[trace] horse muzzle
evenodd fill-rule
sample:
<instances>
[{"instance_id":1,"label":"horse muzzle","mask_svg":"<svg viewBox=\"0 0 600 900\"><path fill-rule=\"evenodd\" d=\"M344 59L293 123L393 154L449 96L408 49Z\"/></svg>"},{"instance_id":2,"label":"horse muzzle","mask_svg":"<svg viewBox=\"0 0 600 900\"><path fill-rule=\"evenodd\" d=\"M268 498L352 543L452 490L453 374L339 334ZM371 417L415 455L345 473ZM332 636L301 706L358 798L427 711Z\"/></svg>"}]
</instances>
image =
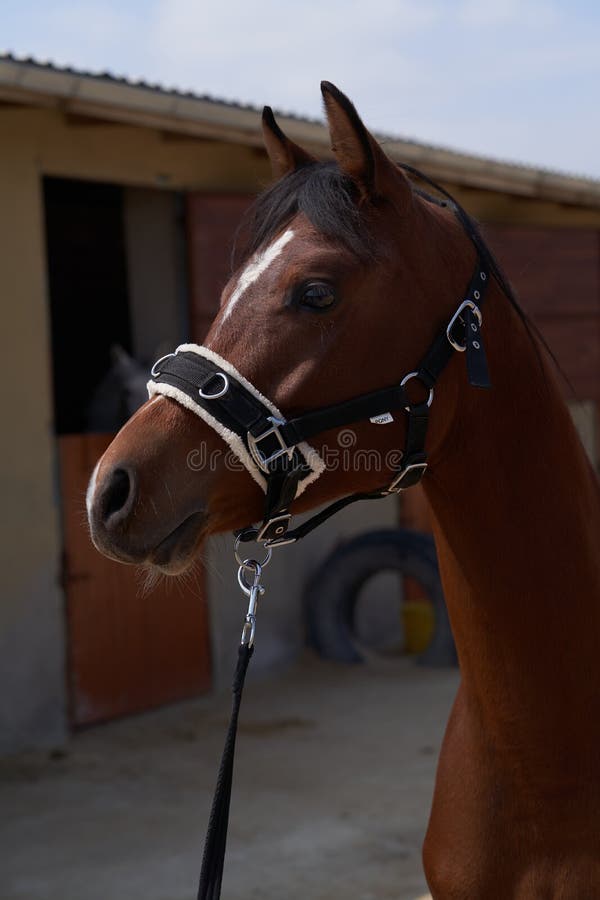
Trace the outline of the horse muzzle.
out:
<instances>
[{"instance_id":1,"label":"horse muzzle","mask_svg":"<svg viewBox=\"0 0 600 900\"><path fill-rule=\"evenodd\" d=\"M169 574L176 574L187 568L196 551L207 520L206 513L202 510L194 512L181 521L175 523L167 521L157 508L153 508L150 523L146 522L149 503L142 501L137 474L133 466L120 464L103 473L101 460L92 476L88 490L86 501L91 538L97 549L107 557L123 563L154 566Z\"/></svg>"}]
</instances>

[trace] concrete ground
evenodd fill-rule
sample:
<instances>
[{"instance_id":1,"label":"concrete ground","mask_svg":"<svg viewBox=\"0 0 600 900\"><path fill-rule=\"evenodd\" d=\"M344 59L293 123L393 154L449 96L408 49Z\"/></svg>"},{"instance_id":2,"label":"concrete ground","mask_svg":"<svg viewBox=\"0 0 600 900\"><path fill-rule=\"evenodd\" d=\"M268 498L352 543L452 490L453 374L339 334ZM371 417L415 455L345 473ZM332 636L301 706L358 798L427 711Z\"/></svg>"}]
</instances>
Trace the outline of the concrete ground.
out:
<instances>
[{"instance_id":1,"label":"concrete ground","mask_svg":"<svg viewBox=\"0 0 600 900\"><path fill-rule=\"evenodd\" d=\"M428 895L420 862L420 849L427 821L437 756L444 726L458 681L457 671L421 669L408 660L349 668L322 662L308 655L283 674L248 682L242 710L223 893L224 900L380 900L416 900ZM222 696L182 704L90 730L73 739L66 754L26 754L0 763L0 898L6 900L190 900L195 896L203 837L228 714L229 698Z\"/></svg>"}]
</instances>

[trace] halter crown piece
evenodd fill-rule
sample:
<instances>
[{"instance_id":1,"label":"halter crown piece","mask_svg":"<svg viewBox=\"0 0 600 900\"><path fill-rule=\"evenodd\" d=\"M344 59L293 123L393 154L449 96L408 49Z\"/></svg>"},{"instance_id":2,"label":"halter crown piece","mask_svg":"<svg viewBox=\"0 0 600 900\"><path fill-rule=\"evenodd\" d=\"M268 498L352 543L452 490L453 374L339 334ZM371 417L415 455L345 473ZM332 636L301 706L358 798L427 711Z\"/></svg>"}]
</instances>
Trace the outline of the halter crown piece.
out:
<instances>
[{"instance_id":1,"label":"halter crown piece","mask_svg":"<svg viewBox=\"0 0 600 900\"><path fill-rule=\"evenodd\" d=\"M289 420L229 362L207 347L186 343L154 364L148 386L149 397L159 394L172 398L207 422L223 439L266 494L264 520L258 528L249 526L237 533L241 541L259 540L268 548L296 542L342 508L358 500L381 498L418 484L427 469L425 446L429 415L436 381L455 352L465 352L469 383L478 387L490 387L486 357L481 334L482 319L481 308L489 279L489 270L479 255L475 270L462 300L449 322L436 337L418 368L404 376L397 384L333 405L313 410ZM321 432L346 426L365 420L390 422L393 412L404 412L407 416L407 430L400 467L390 483L373 492L352 494L335 502L291 531L290 503L325 471L325 463L308 442ZM407 396L405 386L412 378L420 381L428 391L427 400L414 404Z\"/></svg>"}]
</instances>

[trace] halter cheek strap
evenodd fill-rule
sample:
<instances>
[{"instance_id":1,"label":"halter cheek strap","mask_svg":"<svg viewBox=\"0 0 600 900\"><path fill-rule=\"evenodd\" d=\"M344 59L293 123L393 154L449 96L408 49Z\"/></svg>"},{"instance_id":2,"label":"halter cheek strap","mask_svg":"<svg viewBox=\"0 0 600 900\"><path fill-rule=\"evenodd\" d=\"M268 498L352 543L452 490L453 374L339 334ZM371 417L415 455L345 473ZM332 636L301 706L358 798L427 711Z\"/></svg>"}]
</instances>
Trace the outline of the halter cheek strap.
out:
<instances>
[{"instance_id":1,"label":"halter cheek strap","mask_svg":"<svg viewBox=\"0 0 600 900\"><path fill-rule=\"evenodd\" d=\"M260 529L248 528L239 533L240 540L257 540L269 547L297 541L345 506L358 500L380 498L418 484L427 469L426 440L430 409L436 381L455 352L466 352L468 381L477 387L489 387L490 383L481 331L482 320L481 307L489 278L488 268L480 258L463 300L448 323L439 333L418 368L395 384L334 405L313 410L289 420L230 363L208 348L187 343L158 361L152 368L152 380L148 382L149 396L161 394L172 398L206 421L223 439L265 493L265 515ZM379 424L394 421L394 414L407 415L406 437L400 467L389 484L373 492L354 494L337 501L290 532L290 508L294 499L323 473L326 464L308 442L320 433L366 420ZM415 404L408 398L405 387L413 379L419 380L429 392L426 401Z\"/></svg>"}]
</instances>

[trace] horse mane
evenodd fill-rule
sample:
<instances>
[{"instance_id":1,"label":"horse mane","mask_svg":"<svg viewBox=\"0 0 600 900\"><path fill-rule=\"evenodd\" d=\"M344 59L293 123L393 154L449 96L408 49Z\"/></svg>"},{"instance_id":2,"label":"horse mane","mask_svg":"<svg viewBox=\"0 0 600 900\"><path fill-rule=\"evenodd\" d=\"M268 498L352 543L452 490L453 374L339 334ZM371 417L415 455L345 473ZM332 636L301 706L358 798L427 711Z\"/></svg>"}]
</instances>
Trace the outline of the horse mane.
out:
<instances>
[{"instance_id":1,"label":"horse mane","mask_svg":"<svg viewBox=\"0 0 600 900\"><path fill-rule=\"evenodd\" d=\"M432 187L449 202L451 208L478 252L490 270L495 280L528 329L536 328L519 303L514 289L482 235L479 224L461 205L449 192L419 170L407 164L398 164L401 169ZM446 206L449 204L415 187L416 192L430 201Z\"/></svg>"},{"instance_id":2,"label":"horse mane","mask_svg":"<svg viewBox=\"0 0 600 900\"><path fill-rule=\"evenodd\" d=\"M258 196L244 217L236 233L232 250L231 265L233 271L262 247L277 237L298 213L303 213L321 234L351 251L363 262L374 258L376 249L362 210L359 193L352 179L341 171L336 162L323 162L317 161L300 167L277 181ZM416 168L407 164L398 164L411 178L426 184L437 192L437 197L420 188L412 181L413 191L427 201L448 207L452 210L501 290L520 318L534 346L541 366L540 345L544 348L574 394L571 384L538 328L523 309L510 282L484 238L478 223L447 190Z\"/></svg>"}]
</instances>

